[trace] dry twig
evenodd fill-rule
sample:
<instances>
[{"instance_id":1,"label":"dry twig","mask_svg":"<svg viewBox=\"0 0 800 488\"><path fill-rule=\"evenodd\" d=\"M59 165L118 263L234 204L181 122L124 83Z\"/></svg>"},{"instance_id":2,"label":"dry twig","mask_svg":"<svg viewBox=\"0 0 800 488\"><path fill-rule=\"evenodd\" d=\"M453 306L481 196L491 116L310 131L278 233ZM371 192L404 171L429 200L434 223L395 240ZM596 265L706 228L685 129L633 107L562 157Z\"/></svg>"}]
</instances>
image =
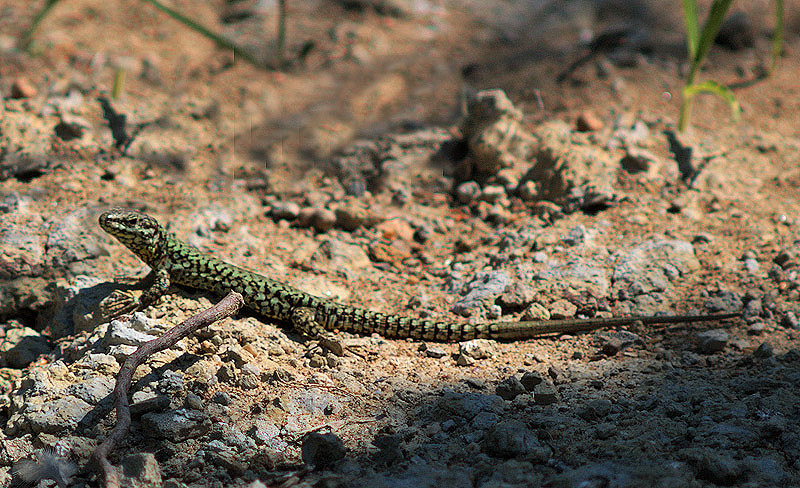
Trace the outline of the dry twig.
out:
<instances>
[{"instance_id":1,"label":"dry twig","mask_svg":"<svg viewBox=\"0 0 800 488\"><path fill-rule=\"evenodd\" d=\"M97 466L104 478L106 488L119 488L119 477L116 469L107 459L108 454L127 433L131 422L128 394L133 375L137 367L147 358L156 353L172 346L180 340L196 330L209 325L223 318L235 314L243 305L242 295L236 292L231 292L215 305L204 311L191 317L159 337L143 344L133 353L128 357L118 373L114 394L117 413L117 423L105 441L97 447L92 455L92 460Z\"/></svg>"}]
</instances>

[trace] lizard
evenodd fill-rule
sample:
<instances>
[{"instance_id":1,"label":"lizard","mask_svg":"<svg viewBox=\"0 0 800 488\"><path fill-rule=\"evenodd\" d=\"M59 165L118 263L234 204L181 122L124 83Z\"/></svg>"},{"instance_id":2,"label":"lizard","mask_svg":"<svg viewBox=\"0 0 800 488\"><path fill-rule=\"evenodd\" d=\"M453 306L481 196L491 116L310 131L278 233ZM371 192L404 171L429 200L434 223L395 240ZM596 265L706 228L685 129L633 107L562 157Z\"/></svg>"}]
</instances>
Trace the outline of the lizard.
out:
<instances>
[{"instance_id":1,"label":"lizard","mask_svg":"<svg viewBox=\"0 0 800 488\"><path fill-rule=\"evenodd\" d=\"M132 210L115 208L102 213L99 218L101 228L122 243L151 268L151 273L144 279L152 282L144 291L135 306L142 309L158 301L173 283L210 292L220 296L234 290L243 296L245 306L264 317L289 324L303 335L313 338L330 340L330 331L341 330L364 335L375 333L387 338L407 338L440 342L459 342L479 338L512 341L557 334L583 332L602 328L630 325L639 322L646 324L667 324L722 320L739 316L739 313L698 315L648 316L497 322L473 324L462 322L409 317L367 310L311 295L283 283L218 259L181 240L165 228L154 217Z\"/></svg>"}]
</instances>

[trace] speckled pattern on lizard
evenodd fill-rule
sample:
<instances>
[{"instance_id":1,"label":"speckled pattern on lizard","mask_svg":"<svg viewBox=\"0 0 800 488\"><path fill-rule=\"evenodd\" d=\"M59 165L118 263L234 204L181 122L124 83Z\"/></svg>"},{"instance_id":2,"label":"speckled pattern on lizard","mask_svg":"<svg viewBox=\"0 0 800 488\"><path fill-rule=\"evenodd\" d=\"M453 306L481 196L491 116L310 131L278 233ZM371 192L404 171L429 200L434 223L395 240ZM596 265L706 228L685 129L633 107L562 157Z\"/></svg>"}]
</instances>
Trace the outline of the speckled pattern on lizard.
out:
<instances>
[{"instance_id":1,"label":"speckled pattern on lizard","mask_svg":"<svg viewBox=\"0 0 800 488\"><path fill-rule=\"evenodd\" d=\"M316 297L279 282L213 257L182 241L158 223L156 219L140 212L123 209L112 209L102 213L99 219L100 226L141 258L152 270L149 276L153 281L140 297L138 307L143 308L155 302L165 293L172 283L208 291L221 296L233 290L241 294L247 307L265 317L287 323L303 334L314 338L330 336L328 331L340 330L362 334L376 333L387 338L409 338L445 342L453 342L481 338L504 340L518 340L553 334L587 331L601 328L628 325L638 322L646 324L661 324L716 321L739 316L735 313L707 315L651 316L500 322L475 324L407 317L367 310Z\"/></svg>"}]
</instances>

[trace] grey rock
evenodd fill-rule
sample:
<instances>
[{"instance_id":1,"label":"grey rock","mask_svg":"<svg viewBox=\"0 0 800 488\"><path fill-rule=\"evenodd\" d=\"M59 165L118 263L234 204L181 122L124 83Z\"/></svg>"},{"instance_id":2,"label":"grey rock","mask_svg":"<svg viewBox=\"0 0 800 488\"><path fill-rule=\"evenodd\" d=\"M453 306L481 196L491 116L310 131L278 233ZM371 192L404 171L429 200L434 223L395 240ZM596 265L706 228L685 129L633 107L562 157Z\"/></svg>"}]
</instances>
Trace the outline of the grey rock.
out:
<instances>
[{"instance_id":1,"label":"grey rock","mask_svg":"<svg viewBox=\"0 0 800 488\"><path fill-rule=\"evenodd\" d=\"M511 458L525 456L534 451L542 448L535 434L523 423L515 420L506 420L498 423L488 429L481 445L482 451L492 457Z\"/></svg>"},{"instance_id":2,"label":"grey rock","mask_svg":"<svg viewBox=\"0 0 800 488\"><path fill-rule=\"evenodd\" d=\"M27 366L41 355L51 351L51 347L47 339L33 329L12 323L13 324L2 324L5 329L5 336L0 343L0 367L8 367L21 369Z\"/></svg>"},{"instance_id":3,"label":"grey rock","mask_svg":"<svg viewBox=\"0 0 800 488\"><path fill-rule=\"evenodd\" d=\"M712 312L719 312L735 310L737 311L743 309L743 301L742 296L737 293L729 291L721 291L710 298L706 301L705 306L706 309Z\"/></svg>"},{"instance_id":4,"label":"grey rock","mask_svg":"<svg viewBox=\"0 0 800 488\"><path fill-rule=\"evenodd\" d=\"M112 320L103 339L106 346L124 345L133 346L139 346L144 343L157 338L155 336L138 331L133 326L132 321L123 322L119 320Z\"/></svg>"},{"instance_id":5,"label":"grey rock","mask_svg":"<svg viewBox=\"0 0 800 488\"><path fill-rule=\"evenodd\" d=\"M699 350L705 354L712 354L723 351L729 340L729 334L723 329L713 329L698 333L697 335Z\"/></svg>"},{"instance_id":6,"label":"grey rock","mask_svg":"<svg viewBox=\"0 0 800 488\"><path fill-rule=\"evenodd\" d=\"M603 440L609 439L615 436L619 431L619 430L616 424L609 422L603 422L595 425L595 434L598 439Z\"/></svg>"},{"instance_id":7,"label":"grey rock","mask_svg":"<svg viewBox=\"0 0 800 488\"><path fill-rule=\"evenodd\" d=\"M521 376L523 377L519 380L527 391L533 391L537 385L544 381L544 377L540 373L533 371L527 371Z\"/></svg>"},{"instance_id":8,"label":"grey rock","mask_svg":"<svg viewBox=\"0 0 800 488\"><path fill-rule=\"evenodd\" d=\"M499 185L486 185L480 193L480 199L492 203L496 202L507 195L504 187Z\"/></svg>"},{"instance_id":9,"label":"grey rock","mask_svg":"<svg viewBox=\"0 0 800 488\"><path fill-rule=\"evenodd\" d=\"M456 365L464 367L474 365L476 361L474 358L461 354L459 354L456 359Z\"/></svg>"},{"instance_id":10,"label":"grey rock","mask_svg":"<svg viewBox=\"0 0 800 488\"><path fill-rule=\"evenodd\" d=\"M18 226L8 222L0 223L0 279L6 280L18 278L22 276L38 276L42 274L45 268L45 239L28 228Z\"/></svg>"},{"instance_id":11,"label":"grey rock","mask_svg":"<svg viewBox=\"0 0 800 488\"><path fill-rule=\"evenodd\" d=\"M425 350L425 356L433 358L441 358L447 356L447 351L440 347L430 347Z\"/></svg>"},{"instance_id":12,"label":"grey rock","mask_svg":"<svg viewBox=\"0 0 800 488\"><path fill-rule=\"evenodd\" d=\"M57 331L82 332L91 332L99 325L108 321L107 313L100 306L101 301L109 296L116 289L116 285L94 276L84 275L78 275L66 282L62 280L56 281L56 285L52 290L52 301L55 305L37 318L37 325L42 326L46 325Z\"/></svg>"},{"instance_id":13,"label":"grey rock","mask_svg":"<svg viewBox=\"0 0 800 488\"><path fill-rule=\"evenodd\" d=\"M521 320L526 321L539 321L550 320L551 316L549 310L540 303L532 303L522 314Z\"/></svg>"},{"instance_id":14,"label":"grey rock","mask_svg":"<svg viewBox=\"0 0 800 488\"><path fill-rule=\"evenodd\" d=\"M286 449L286 443L280 439L280 429L273 421L263 418L257 418L249 431L249 435L258 442L269 446L274 449Z\"/></svg>"},{"instance_id":15,"label":"grey rock","mask_svg":"<svg viewBox=\"0 0 800 488\"><path fill-rule=\"evenodd\" d=\"M478 360L494 357L498 352L498 347L496 342L488 339L474 339L472 340L459 343L459 354Z\"/></svg>"},{"instance_id":16,"label":"grey rock","mask_svg":"<svg viewBox=\"0 0 800 488\"><path fill-rule=\"evenodd\" d=\"M87 261L107 253L93 232L97 232L95 210L84 207L69 213L65 216L55 220L46 238L45 246L46 250L46 259L49 266L60 268L77 262L82 266ZM84 266L80 271L89 274L90 268ZM79 271L73 268L73 272Z\"/></svg>"},{"instance_id":17,"label":"grey rock","mask_svg":"<svg viewBox=\"0 0 800 488\"><path fill-rule=\"evenodd\" d=\"M535 131L540 141L534 156L536 162L527 175L540 185L540 198L562 204L567 199L570 192L577 189L586 194L590 188L595 193L607 193L613 197L613 178L618 166L618 158L607 151L588 144L576 144L574 140L575 135L570 125L562 121L553 121L539 125Z\"/></svg>"},{"instance_id":18,"label":"grey rock","mask_svg":"<svg viewBox=\"0 0 800 488\"><path fill-rule=\"evenodd\" d=\"M161 470L157 461L152 453L138 453L124 457L121 462L121 474L120 485L133 488L160 488L162 484Z\"/></svg>"},{"instance_id":19,"label":"grey rock","mask_svg":"<svg viewBox=\"0 0 800 488\"><path fill-rule=\"evenodd\" d=\"M473 181L464 182L457 186L455 193L458 201L465 204L471 202L476 199L479 194L481 190L480 186L477 182Z\"/></svg>"},{"instance_id":20,"label":"grey rock","mask_svg":"<svg viewBox=\"0 0 800 488\"><path fill-rule=\"evenodd\" d=\"M511 376L499 382L496 388L496 394L505 400L512 400L519 395L526 393L526 389L516 376Z\"/></svg>"},{"instance_id":21,"label":"grey rock","mask_svg":"<svg viewBox=\"0 0 800 488\"><path fill-rule=\"evenodd\" d=\"M753 258L743 260L743 265L745 270L750 274L754 275L758 273L760 269L760 266L757 260Z\"/></svg>"},{"instance_id":22,"label":"grey rock","mask_svg":"<svg viewBox=\"0 0 800 488\"><path fill-rule=\"evenodd\" d=\"M496 395L491 395L471 392L461 393L450 391L445 391L442 397L432 405L424 410L424 414L425 418L434 421L444 421L456 417L461 417L469 420L473 419L476 415L482 412L488 412L499 414L503 412L505 405L503 399Z\"/></svg>"},{"instance_id":23,"label":"grey rock","mask_svg":"<svg viewBox=\"0 0 800 488\"><path fill-rule=\"evenodd\" d=\"M611 401L604 399L595 399L588 402L584 408L578 411L578 415L585 420L597 420L602 419L608 415L612 407Z\"/></svg>"},{"instance_id":24,"label":"grey rock","mask_svg":"<svg viewBox=\"0 0 800 488\"><path fill-rule=\"evenodd\" d=\"M743 463L752 481L762 486L787 486L792 476L786 470L781 467L781 462L772 457L766 456L755 457L753 456L748 456L743 459Z\"/></svg>"},{"instance_id":25,"label":"grey rock","mask_svg":"<svg viewBox=\"0 0 800 488\"><path fill-rule=\"evenodd\" d=\"M732 485L743 475L743 465L725 452L720 452L706 448L691 448L683 450L682 454L686 457L689 464L693 466L697 478L709 481L718 485Z\"/></svg>"},{"instance_id":26,"label":"grey rock","mask_svg":"<svg viewBox=\"0 0 800 488\"><path fill-rule=\"evenodd\" d=\"M142 416L142 425L144 429L152 435L160 438L169 439L175 442L202 436L210 430L210 425L208 417L204 412L194 410L181 409L163 413L149 413Z\"/></svg>"},{"instance_id":27,"label":"grey rock","mask_svg":"<svg viewBox=\"0 0 800 488\"><path fill-rule=\"evenodd\" d=\"M371 261L364 250L359 246L351 244L347 244L335 239L322 242L311 258L312 265L316 268L323 269L329 269L341 274L349 279L353 276L353 269L366 270L371 269L372 265Z\"/></svg>"},{"instance_id":28,"label":"grey rock","mask_svg":"<svg viewBox=\"0 0 800 488\"><path fill-rule=\"evenodd\" d=\"M115 386L115 378L111 376L96 376L82 379L78 382L71 385L66 389L65 393L78 398L92 405L97 405L111 394Z\"/></svg>"},{"instance_id":29,"label":"grey rock","mask_svg":"<svg viewBox=\"0 0 800 488\"><path fill-rule=\"evenodd\" d=\"M763 309L763 305L762 300L758 299L753 299L748 301L745 305L743 312L744 318L758 317L762 315Z\"/></svg>"},{"instance_id":30,"label":"grey rock","mask_svg":"<svg viewBox=\"0 0 800 488\"><path fill-rule=\"evenodd\" d=\"M237 458L236 453L229 451L216 451L208 450L204 452L204 458L211 464L218 466L231 475L235 477L240 477L247 469L246 464L241 460Z\"/></svg>"},{"instance_id":31,"label":"grey rock","mask_svg":"<svg viewBox=\"0 0 800 488\"><path fill-rule=\"evenodd\" d=\"M605 356L612 357L619 353L620 350L622 350L623 344L618 338L610 337L602 342L601 350Z\"/></svg>"},{"instance_id":32,"label":"grey rock","mask_svg":"<svg viewBox=\"0 0 800 488\"><path fill-rule=\"evenodd\" d=\"M185 404L188 408L196 410L203 410L203 403L201 398L197 395L193 393L188 393L185 398Z\"/></svg>"},{"instance_id":33,"label":"grey rock","mask_svg":"<svg viewBox=\"0 0 800 488\"><path fill-rule=\"evenodd\" d=\"M537 295L535 290L528 284L520 281L515 281L505 289L503 293L498 298L499 303L504 309L519 310L523 309L531 304L535 301Z\"/></svg>"},{"instance_id":34,"label":"grey rock","mask_svg":"<svg viewBox=\"0 0 800 488\"><path fill-rule=\"evenodd\" d=\"M222 391L217 391L214 395L211 400L211 401L220 405L229 405L231 402L230 396L226 393Z\"/></svg>"},{"instance_id":35,"label":"grey rock","mask_svg":"<svg viewBox=\"0 0 800 488\"><path fill-rule=\"evenodd\" d=\"M569 246L577 246L585 243L587 237L587 233L586 229L583 225L579 225L574 227L562 238L562 242Z\"/></svg>"},{"instance_id":36,"label":"grey rock","mask_svg":"<svg viewBox=\"0 0 800 488\"><path fill-rule=\"evenodd\" d=\"M381 466L389 466L404 459L404 455L401 446L402 439L399 435L393 434L379 434L373 439L373 443L379 450L373 458L376 463Z\"/></svg>"},{"instance_id":37,"label":"grey rock","mask_svg":"<svg viewBox=\"0 0 800 488\"><path fill-rule=\"evenodd\" d=\"M318 469L324 469L332 465L343 458L346 452L343 441L332 433L324 434L313 432L304 436L302 443L301 452L302 458L305 463Z\"/></svg>"},{"instance_id":38,"label":"grey rock","mask_svg":"<svg viewBox=\"0 0 800 488\"><path fill-rule=\"evenodd\" d=\"M534 387L533 394L535 403L539 405L549 405L558 401L558 393L556 388L551 382L542 382Z\"/></svg>"},{"instance_id":39,"label":"grey rock","mask_svg":"<svg viewBox=\"0 0 800 488\"><path fill-rule=\"evenodd\" d=\"M33 433L50 433L55 434L76 429L80 422L86 422L89 418L94 406L79 398L68 396L64 396L46 401L28 401L22 417Z\"/></svg>"},{"instance_id":40,"label":"grey rock","mask_svg":"<svg viewBox=\"0 0 800 488\"><path fill-rule=\"evenodd\" d=\"M753 357L760 359L765 359L774 356L774 351L772 345L767 342L764 342L759 345L757 349L753 353Z\"/></svg>"},{"instance_id":41,"label":"grey rock","mask_svg":"<svg viewBox=\"0 0 800 488\"><path fill-rule=\"evenodd\" d=\"M696 258L692 244L686 241L671 239L664 240L654 239L642 243L625 252L616 253L616 265L613 272L613 288L615 292L634 290L633 296L655 292L662 292L667 289L670 280L689 273L699 269L700 264Z\"/></svg>"},{"instance_id":42,"label":"grey rock","mask_svg":"<svg viewBox=\"0 0 800 488\"><path fill-rule=\"evenodd\" d=\"M800 266L800 240L794 242L791 246L782 250L773 258L773 262L779 266L784 270Z\"/></svg>"},{"instance_id":43,"label":"grey rock","mask_svg":"<svg viewBox=\"0 0 800 488\"><path fill-rule=\"evenodd\" d=\"M797 316L793 311L788 311L783 314L781 318L780 323L782 327L791 329L800 330L800 320Z\"/></svg>"},{"instance_id":44,"label":"grey rock","mask_svg":"<svg viewBox=\"0 0 800 488\"><path fill-rule=\"evenodd\" d=\"M310 227L319 232L326 232L334 227L336 220L336 214L332 211L325 208L310 207L301 209L297 217L297 224L301 227Z\"/></svg>"},{"instance_id":45,"label":"grey rock","mask_svg":"<svg viewBox=\"0 0 800 488\"><path fill-rule=\"evenodd\" d=\"M537 289L551 287L553 283L558 283L560 287L567 289L586 290L593 296L606 296L611 288L611 284L606 269L593 262L575 258L567 263L547 262L543 268L531 276L532 285Z\"/></svg>"},{"instance_id":46,"label":"grey rock","mask_svg":"<svg viewBox=\"0 0 800 488\"><path fill-rule=\"evenodd\" d=\"M766 325L762 322L756 322L748 326L748 327L747 331L749 335L759 335L763 334L766 330Z\"/></svg>"},{"instance_id":47,"label":"grey rock","mask_svg":"<svg viewBox=\"0 0 800 488\"><path fill-rule=\"evenodd\" d=\"M496 298L503 293L506 288L511 282L509 275L503 271L491 271L487 272L478 272L466 285L466 294L452 305L451 310L455 313L466 317L477 313L482 310L487 310L493 306Z\"/></svg>"},{"instance_id":48,"label":"grey rock","mask_svg":"<svg viewBox=\"0 0 800 488\"><path fill-rule=\"evenodd\" d=\"M295 220L298 216L300 212L300 208L298 204L293 202L287 202L280 201L271 203L270 214L274 219L283 219L291 221Z\"/></svg>"},{"instance_id":49,"label":"grey rock","mask_svg":"<svg viewBox=\"0 0 800 488\"><path fill-rule=\"evenodd\" d=\"M480 412L473 418L471 423L474 429L479 430L485 430L495 425L499 421L500 417L496 413L483 411L485 412Z\"/></svg>"},{"instance_id":50,"label":"grey rock","mask_svg":"<svg viewBox=\"0 0 800 488\"><path fill-rule=\"evenodd\" d=\"M131 416L140 416L152 412L162 412L167 410L171 403L171 398L166 395L157 395L141 397L135 394L133 402L130 406Z\"/></svg>"},{"instance_id":51,"label":"grey rock","mask_svg":"<svg viewBox=\"0 0 800 488\"><path fill-rule=\"evenodd\" d=\"M4 280L0 278L0 316L10 317L19 315L22 309L32 310L38 312L45 310L48 306L52 284L51 280L37 277L20 277L22 278Z\"/></svg>"},{"instance_id":52,"label":"grey rock","mask_svg":"<svg viewBox=\"0 0 800 488\"><path fill-rule=\"evenodd\" d=\"M165 370L157 382L156 389L159 393L166 394L174 394L183 390L185 386L183 376L185 375L179 371Z\"/></svg>"}]
</instances>

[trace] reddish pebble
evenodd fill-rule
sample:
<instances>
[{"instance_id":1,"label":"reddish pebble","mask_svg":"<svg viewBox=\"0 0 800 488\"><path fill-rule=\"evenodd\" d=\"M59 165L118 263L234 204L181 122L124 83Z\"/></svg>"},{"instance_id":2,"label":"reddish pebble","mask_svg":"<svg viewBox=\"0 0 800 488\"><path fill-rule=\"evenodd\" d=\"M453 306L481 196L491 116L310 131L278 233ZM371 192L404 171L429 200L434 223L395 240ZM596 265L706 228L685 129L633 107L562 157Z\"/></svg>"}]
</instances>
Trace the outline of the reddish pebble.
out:
<instances>
[{"instance_id":1,"label":"reddish pebble","mask_svg":"<svg viewBox=\"0 0 800 488\"><path fill-rule=\"evenodd\" d=\"M11 89L10 97L16 99L31 98L36 96L37 92L36 87L26 79L21 77L16 79L12 82Z\"/></svg>"},{"instance_id":2,"label":"reddish pebble","mask_svg":"<svg viewBox=\"0 0 800 488\"><path fill-rule=\"evenodd\" d=\"M583 111L578 117L576 123L576 129L580 132L590 132L599 130L603 128L603 123L593 112L589 111Z\"/></svg>"}]
</instances>

